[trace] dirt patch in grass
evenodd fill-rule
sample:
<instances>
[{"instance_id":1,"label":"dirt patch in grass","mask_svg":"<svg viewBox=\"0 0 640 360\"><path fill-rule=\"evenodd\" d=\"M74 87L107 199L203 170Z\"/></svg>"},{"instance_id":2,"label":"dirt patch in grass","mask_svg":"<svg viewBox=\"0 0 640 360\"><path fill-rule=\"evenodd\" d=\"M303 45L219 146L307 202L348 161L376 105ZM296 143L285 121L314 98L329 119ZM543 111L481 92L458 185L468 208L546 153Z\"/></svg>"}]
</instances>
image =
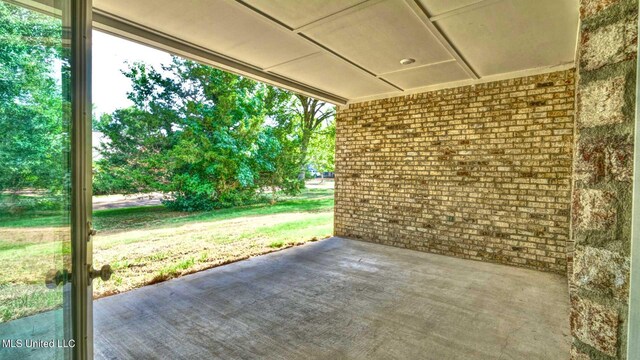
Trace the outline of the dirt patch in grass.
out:
<instances>
[{"instance_id":1,"label":"dirt patch in grass","mask_svg":"<svg viewBox=\"0 0 640 360\"><path fill-rule=\"evenodd\" d=\"M70 228L60 227L39 227L35 228L0 228L0 243L15 244L33 244L57 241L69 241L70 237Z\"/></svg>"}]
</instances>

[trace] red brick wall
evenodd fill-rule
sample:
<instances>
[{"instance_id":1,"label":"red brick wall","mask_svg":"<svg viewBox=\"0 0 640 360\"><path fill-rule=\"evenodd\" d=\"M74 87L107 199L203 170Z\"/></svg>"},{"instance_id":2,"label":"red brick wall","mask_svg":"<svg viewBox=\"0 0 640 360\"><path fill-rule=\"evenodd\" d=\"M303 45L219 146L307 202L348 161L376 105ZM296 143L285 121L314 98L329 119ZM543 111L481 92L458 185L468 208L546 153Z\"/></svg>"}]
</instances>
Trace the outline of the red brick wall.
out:
<instances>
[{"instance_id":1,"label":"red brick wall","mask_svg":"<svg viewBox=\"0 0 640 360\"><path fill-rule=\"evenodd\" d=\"M564 273L567 268L567 244L569 236L572 152L574 120L574 70L559 72L355 104L337 112L335 235L435 253Z\"/></svg>"}]
</instances>

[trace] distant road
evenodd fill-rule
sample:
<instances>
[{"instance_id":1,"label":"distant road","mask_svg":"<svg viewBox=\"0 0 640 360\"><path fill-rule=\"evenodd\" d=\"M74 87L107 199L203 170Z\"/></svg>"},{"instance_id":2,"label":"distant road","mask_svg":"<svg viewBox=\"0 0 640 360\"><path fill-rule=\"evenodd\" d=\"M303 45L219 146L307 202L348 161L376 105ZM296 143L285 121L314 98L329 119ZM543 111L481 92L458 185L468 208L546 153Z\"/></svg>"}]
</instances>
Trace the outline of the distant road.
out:
<instances>
[{"instance_id":1,"label":"distant road","mask_svg":"<svg viewBox=\"0 0 640 360\"><path fill-rule=\"evenodd\" d=\"M319 179L311 179L306 181L306 187L310 189L333 189L335 184L333 178L325 179L321 179L317 178Z\"/></svg>"},{"instance_id":2,"label":"distant road","mask_svg":"<svg viewBox=\"0 0 640 360\"><path fill-rule=\"evenodd\" d=\"M102 195L93 197L93 210L98 210L122 208L130 207L145 206L161 205L162 193L151 193L147 194L143 194L123 195L119 194L111 195ZM334 189L334 179L311 179L306 182L306 187L312 189Z\"/></svg>"},{"instance_id":3,"label":"distant road","mask_svg":"<svg viewBox=\"0 0 640 360\"><path fill-rule=\"evenodd\" d=\"M97 210L144 206L161 205L162 193L151 193L149 194L119 195L121 194L112 195L93 196L93 210Z\"/></svg>"}]
</instances>

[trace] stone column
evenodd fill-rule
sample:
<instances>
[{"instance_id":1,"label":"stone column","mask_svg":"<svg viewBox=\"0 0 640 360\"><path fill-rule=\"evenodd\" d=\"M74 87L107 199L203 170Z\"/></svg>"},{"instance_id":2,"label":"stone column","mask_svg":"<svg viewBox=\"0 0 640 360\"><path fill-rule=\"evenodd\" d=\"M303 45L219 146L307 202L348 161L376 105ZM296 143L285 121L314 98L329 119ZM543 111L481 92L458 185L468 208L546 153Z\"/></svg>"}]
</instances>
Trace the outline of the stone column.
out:
<instances>
[{"instance_id":1,"label":"stone column","mask_svg":"<svg viewBox=\"0 0 640 360\"><path fill-rule=\"evenodd\" d=\"M573 338L571 359L625 359L628 305L633 159L633 140L635 100L638 0L581 0L581 24L578 49L578 75L572 206L572 239L575 245L573 269L570 279L571 313L570 319Z\"/></svg>"}]
</instances>

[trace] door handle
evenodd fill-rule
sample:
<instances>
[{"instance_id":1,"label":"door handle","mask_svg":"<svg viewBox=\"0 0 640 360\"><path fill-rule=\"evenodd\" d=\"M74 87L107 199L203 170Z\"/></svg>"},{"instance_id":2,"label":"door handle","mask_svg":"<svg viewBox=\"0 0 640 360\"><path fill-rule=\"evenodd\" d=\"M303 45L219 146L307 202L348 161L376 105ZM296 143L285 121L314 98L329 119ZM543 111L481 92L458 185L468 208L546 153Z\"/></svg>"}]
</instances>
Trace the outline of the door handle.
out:
<instances>
[{"instance_id":1,"label":"door handle","mask_svg":"<svg viewBox=\"0 0 640 360\"><path fill-rule=\"evenodd\" d=\"M65 284L71 281L72 274L65 269L63 270L51 270L46 274L45 279L45 283L46 287L50 289L54 289L61 284Z\"/></svg>"},{"instance_id":2,"label":"door handle","mask_svg":"<svg viewBox=\"0 0 640 360\"><path fill-rule=\"evenodd\" d=\"M93 269L91 265L89 267L89 282L91 283L94 278L99 278L104 281L108 281L113 273L113 271L110 265L107 264L102 266L99 270Z\"/></svg>"},{"instance_id":3,"label":"door handle","mask_svg":"<svg viewBox=\"0 0 640 360\"><path fill-rule=\"evenodd\" d=\"M45 283L46 287L50 289L54 289L61 284L65 284L71 281L72 277L72 273L65 269L63 270L51 270L46 274L45 279ZM104 281L108 281L113 273L111 266L107 264L107 265L102 266L99 270L93 269L90 265L89 270L89 283L91 283L94 278L99 278Z\"/></svg>"}]
</instances>

